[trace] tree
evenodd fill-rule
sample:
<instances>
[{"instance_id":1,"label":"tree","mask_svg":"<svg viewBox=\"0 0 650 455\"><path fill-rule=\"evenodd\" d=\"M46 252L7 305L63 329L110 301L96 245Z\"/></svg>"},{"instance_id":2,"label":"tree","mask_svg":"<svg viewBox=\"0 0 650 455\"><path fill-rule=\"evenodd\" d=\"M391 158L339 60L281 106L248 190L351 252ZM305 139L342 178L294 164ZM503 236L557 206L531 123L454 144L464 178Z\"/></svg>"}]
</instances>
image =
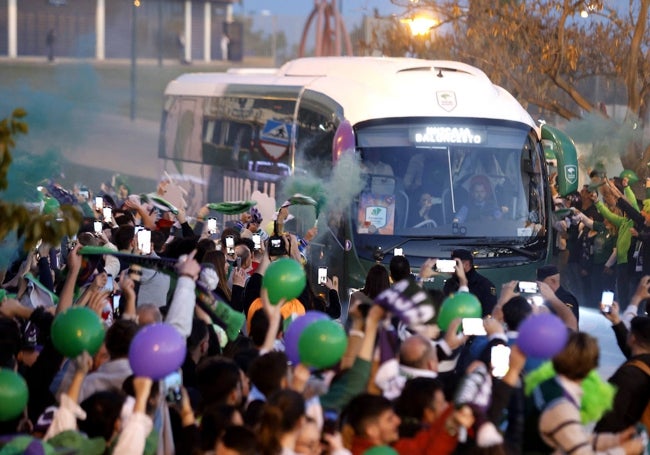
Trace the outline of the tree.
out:
<instances>
[{"instance_id":1,"label":"tree","mask_svg":"<svg viewBox=\"0 0 650 455\"><path fill-rule=\"evenodd\" d=\"M424 9L438 18L438 23L427 37L413 37L398 19L384 36L375 36L374 42L366 45L379 47L385 55L398 56L408 54L431 59L447 59L460 60L480 68L497 84L507 89L532 113L544 116L554 115L567 120L579 120L584 123L595 120L609 124L608 128L586 128L578 122L577 132L587 132L588 137L574 137L576 141L598 144L601 153L619 153L623 166L636 171L639 175L648 173L645 165L650 159L650 148L643 143L644 124L647 120L650 97L650 35L647 31L650 0L631 0L627 11L616 10L614 2L571 0L552 1L540 0L519 1L513 0L418 0L392 0L406 9L406 17ZM606 104L623 104L627 108L624 116L613 120L603 108ZM615 142L607 135L613 131L619 136ZM615 149L622 140L628 144L621 150Z\"/></svg>"},{"instance_id":2,"label":"tree","mask_svg":"<svg viewBox=\"0 0 650 455\"><path fill-rule=\"evenodd\" d=\"M0 199L0 241L4 240L10 233L15 233L18 240L22 241L24 250L28 251L34 248L40 240L51 245L55 245L66 235L71 236L76 234L82 216L77 209L70 205L57 205L55 210L41 212L40 208L30 208L23 204ZM23 109L15 109L9 117L0 121L0 192L6 192L9 186L8 173L13 160L11 150L15 148L15 137L20 134L28 134L28 125L22 119L27 115Z\"/></svg>"}]
</instances>

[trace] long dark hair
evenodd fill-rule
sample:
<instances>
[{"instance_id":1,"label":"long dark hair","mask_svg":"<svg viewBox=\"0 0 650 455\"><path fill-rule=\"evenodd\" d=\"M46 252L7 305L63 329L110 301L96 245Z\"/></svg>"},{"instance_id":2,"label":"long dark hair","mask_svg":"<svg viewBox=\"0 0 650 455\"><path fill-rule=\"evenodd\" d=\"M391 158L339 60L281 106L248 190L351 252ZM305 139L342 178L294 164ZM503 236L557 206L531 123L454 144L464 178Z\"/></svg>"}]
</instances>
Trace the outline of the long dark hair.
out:
<instances>
[{"instance_id":1,"label":"long dark hair","mask_svg":"<svg viewBox=\"0 0 650 455\"><path fill-rule=\"evenodd\" d=\"M271 394L264 406L258 429L258 446L259 450L262 455L276 455L280 454L282 450L281 443L281 437L294 429L300 420L305 414L305 401L301 394L288 389L283 389Z\"/></svg>"},{"instance_id":2,"label":"long dark hair","mask_svg":"<svg viewBox=\"0 0 650 455\"><path fill-rule=\"evenodd\" d=\"M390 283L388 270L382 264L374 264L369 270L366 276L364 287L361 292L372 299L373 299L383 291L390 287Z\"/></svg>"}]
</instances>

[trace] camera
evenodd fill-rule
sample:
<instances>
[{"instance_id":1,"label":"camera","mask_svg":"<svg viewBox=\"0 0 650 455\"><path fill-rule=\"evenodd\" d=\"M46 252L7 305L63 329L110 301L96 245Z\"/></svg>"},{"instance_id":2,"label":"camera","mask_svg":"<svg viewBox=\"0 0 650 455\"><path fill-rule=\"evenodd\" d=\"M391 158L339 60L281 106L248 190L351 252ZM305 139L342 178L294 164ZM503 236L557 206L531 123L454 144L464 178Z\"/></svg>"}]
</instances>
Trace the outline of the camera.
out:
<instances>
[{"instance_id":1,"label":"camera","mask_svg":"<svg viewBox=\"0 0 650 455\"><path fill-rule=\"evenodd\" d=\"M451 259L437 259L435 265L436 271L444 273L454 273L455 271L456 264L455 260Z\"/></svg>"},{"instance_id":2,"label":"camera","mask_svg":"<svg viewBox=\"0 0 650 455\"><path fill-rule=\"evenodd\" d=\"M283 256L288 254L284 241L284 237L279 235L274 235L269 238L269 256Z\"/></svg>"},{"instance_id":3,"label":"camera","mask_svg":"<svg viewBox=\"0 0 650 455\"><path fill-rule=\"evenodd\" d=\"M607 314L611 313L611 310L613 302L614 296L614 292L612 291L606 290L602 292L601 299L601 309L603 313L607 313Z\"/></svg>"}]
</instances>

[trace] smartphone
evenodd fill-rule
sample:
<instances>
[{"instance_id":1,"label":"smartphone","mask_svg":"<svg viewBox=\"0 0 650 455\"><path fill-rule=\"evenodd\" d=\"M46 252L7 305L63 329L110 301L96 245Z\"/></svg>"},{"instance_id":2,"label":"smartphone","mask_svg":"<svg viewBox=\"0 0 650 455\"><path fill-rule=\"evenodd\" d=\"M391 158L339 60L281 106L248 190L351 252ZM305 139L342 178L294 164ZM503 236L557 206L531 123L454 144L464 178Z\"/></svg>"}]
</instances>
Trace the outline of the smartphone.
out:
<instances>
[{"instance_id":1,"label":"smartphone","mask_svg":"<svg viewBox=\"0 0 650 455\"><path fill-rule=\"evenodd\" d=\"M113 310L116 315L118 313L120 308L120 304L121 294L117 293L115 294L114 294L112 298Z\"/></svg>"},{"instance_id":2,"label":"smartphone","mask_svg":"<svg viewBox=\"0 0 650 455\"><path fill-rule=\"evenodd\" d=\"M257 252L258 251L261 249L261 238L260 234L253 234L252 238L254 243L254 248Z\"/></svg>"},{"instance_id":3,"label":"smartphone","mask_svg":"<svg viewBox=\"0 0 650 455\"><path fill-rule=\"evenodd\" d=\"M107 280L105 285L103 289L103 291L108 291L112 293L114 289L114 287L113 276L109 274L108 276L107 274Z\"/></svg>"},{"instance_id":4,"label":"smartphone","mask_svg":"<svg viewBox=\"0 0 650 455\"><path fill-rule=\"evenodd\" d=\"M322 285L326 284L327 280L327 275L328 271L327 267L319 267L318 270L318 281L317 279L318 284Z\"/></svg>"},{"instance_id":5,"label":"smartphone","mask_svg":"<svg viewBox=\"0 0 650 455\"><path fill-rule=\"evenodd\" d=\"M238 256L236 258L236 268L241 268L241 258L242 257Z\"/></svg>"},{"instance_id":6,"label":"smartphone","mask_svg":"<svg viewBox=\"0 0 650 455\"><path fill-rule=\"evenodd\" d=\"M226 242L226 250L227 254L231 255L234 254L234 237L232 236L227 236L225 240Z\"/></svg>"},{"instance_id":7,"label":"smartphone","mask_svg":"<svg viewBox=\"0 0 650 455\"><path fill-rule=\"evenodd\" d=\"M208 218L207 223L207 229L209 234L215 234L217 231L217 222L216 218Z\"/></svg>"},{"instance_id":8,"label":"smartphone","mask_svg":"<svg viewBox=\"0 0 650 455\"><path fill-rule=\"evenodd\" d=\"M523 281L519 281L518 286L518 292L521 293L531 294L535 294L539 293L539 289L537 283L535 282Z\"/></svg>"},{"instance_id":9,"label":"smartphone","mask_svg":"<svg viewBox=\"0 0 650 455\"><path fill-rule=\"evenodd\" d=\"M487 335L483 322L482 318L463 318L461 324L463 334L470 336L476 336Z\"/></svg>"},{"instance_id":10,"label":"smartphone","mask_svg":"<svg viewBox=\"0 0 650 455\"><path fill-rule=\"evenodd\" d=\"M611 313L611 310L614 298L614 292L609 290L605 290L602 292L601 299L601 310L605 313Z\"/></svg>"},{"instance_id":11,"label":"smartphone","mask_svg":"<svg viewBox=\"0 0 650 455\"><path fill-rule=\"evenodd\" d=\"M143 255L147 255L151 253L151 231L147 229L142 229L137 234L137 240L138 248Z\"/></svg>"},{"instance_id":12,"label":"smartphone","mask_svg":"<svg viewBox=\"0 0 650 455\"><path fill-rule=\"evenodd\" d=\"M79 195L87 199L89 196L89 191L87 188L83 187L79 189Z\"/></svg>"},{"instance_id":13,"label":"smartphone","mask_svg":"<svg viewBox=\"0 0 650 455\"><path fill-rule=\"evenodd\" d=\"M96 197L95 200L95 209L98 211L102 211L104 207L103 201L104 203L104 201L102 197Z\"/></svg>"},{"instance_id":14,"label":"smartphone","mask_svg":"<svg viewBox=\"0 0 650 455\"><path fill-rule=\"evenodd\" d=\"M323 412L323 430L322 428L323 433L334 435L338 431L338 414L334 411L330 411L328 410Z\"/></svg>"},{"instance_id":15,"label":"smartphone","mask_svg":"<svg viewBox=\"0 0 650 455\"><path fill-rule=\"evenodd\" d=\"M403 248L394 248L393 253L394 256L403 256Z\"/></svg>"},{"instance_id":16,"label":"smartphone","mask_svg":"<svg viewBox=\"0 0 650 455\"><path fill-rule=\"evenodd\" d=\"M501 378L505 376L509 369L509 361L511 348L507 346L503 345L496 345L491 348L491 361L492 375L497 378Z\"/></svg>"},{"instance_id":17,"label":"smartphone","mask_svg":"<svg viewBox=\"0 0 650 455\"><path fill-rule=\"evenodd\" d=\"M455 273L456 261L452 259L438 259L437 258L435 268L436 266L436 271L444 273Z\"/></svg>"},{"instance_id":18,"label":"smartphone","mask_svg":"<svg viewBox=\"0 0 650 455\"><path fill-rule=\"evenodd\" d=\"M165 398L168 403L180 403L182 396L181 388L182 386L182 370L177 370L166 376L163 380L163 390Z\"/></svg>"},{"instance_id":19,"label":"smartphone","mask_svg":"<svg viewBox=\"0 0 650 455\"><path fill-rule=\"evenodd\" d=\"M109 223L113 222L112 221L112 211L111 207L105 207L102 209L103 219L104 217L104 222Z\"/></svg>"},{"instance_id":20,"label":"smartphone","mask_svg":"<svg viewBox=\"0 0 650 455\"><path fill-rule=\"evenodd\" d=\"M103 229L103 223L100 221L95 221L94 224L94 230L95 234L101 234Z\"/></svg>"}]
</instances>

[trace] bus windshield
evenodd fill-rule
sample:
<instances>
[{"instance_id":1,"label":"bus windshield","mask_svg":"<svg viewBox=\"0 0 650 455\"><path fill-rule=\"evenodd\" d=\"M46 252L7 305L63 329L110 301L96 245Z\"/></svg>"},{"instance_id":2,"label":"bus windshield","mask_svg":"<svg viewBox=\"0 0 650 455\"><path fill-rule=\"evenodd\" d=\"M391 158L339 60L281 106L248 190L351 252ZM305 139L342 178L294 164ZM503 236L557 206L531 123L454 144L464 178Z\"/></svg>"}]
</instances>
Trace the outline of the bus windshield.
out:
<instances>
[{"instance_id":1,"label":"bus windshield","mask_svg":"<svg viewBox=\"0 0 650 455\"><path fill-rule=\"evenodd\" d=\"M544 206L544 165L542 149L535 133L529 126L514 122L484 119L439 119L401 119L365 122L356 126L357 148L366 185L353 208L353 232L355 244L374 243L397 245L411 238L463 238L470 244L531 244L544 233L547 215ZM421 241L416 248L421 250Z\"/></svg>"}]
</instances>

